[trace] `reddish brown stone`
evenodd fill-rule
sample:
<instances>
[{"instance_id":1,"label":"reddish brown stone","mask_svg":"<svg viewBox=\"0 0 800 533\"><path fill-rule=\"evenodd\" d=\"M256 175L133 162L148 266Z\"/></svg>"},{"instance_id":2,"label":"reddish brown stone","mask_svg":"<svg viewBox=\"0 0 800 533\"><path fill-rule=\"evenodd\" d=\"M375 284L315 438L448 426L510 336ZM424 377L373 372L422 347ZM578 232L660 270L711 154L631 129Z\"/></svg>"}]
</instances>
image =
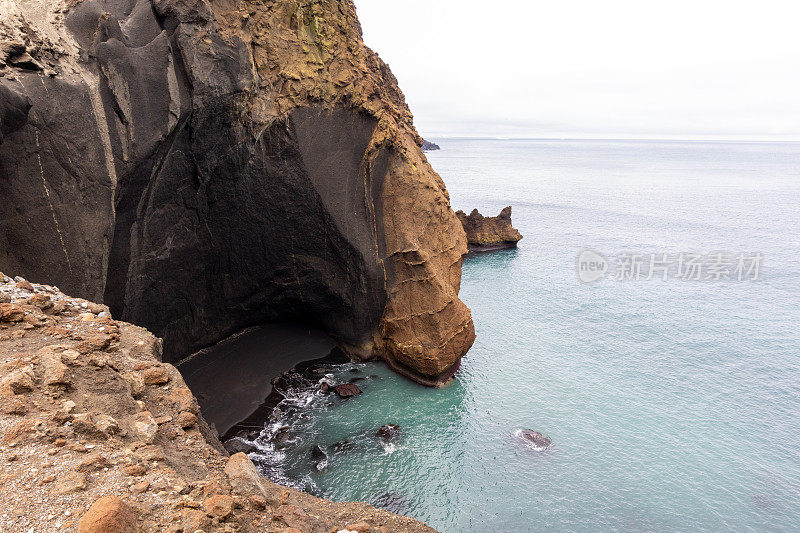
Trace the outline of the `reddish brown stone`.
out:
<instances>
[{"instance_id":1,"label":"reddish brown stone","mask_svg":"<svg viewBox=\"0 0 800 533\"><path fill-rule=\"evenodd\" d=\"M338 385L335 388L336 394L342 398L349 398L357 395L362 393L362 392L357 385L350 383Z\"/></svg>"},{"instance_id":2,"label":"reddish brown stone","mask_svg":"<svg viewBox=\"0 0 800 533\"><path fill-rule=\"evenodd\" d=\"M221 520L225 520L233 513L234 507L234 500L231 496L220 494L207 498L203 504L204 509L208 515Z\"/></svg>"},{"instance_id":3,"label":"reddish brown stone","mask_svg":"<svg viewBox=\"0 0 800 533\"><path fill-rule=\"evenodd\" d=\"M23 320L25 315L23 308L19 306L9 303L0 303L0 322L19 322Z\"/></svg>"},{"instance_id":4,"label":"reddish brown stone","mask_svg":"<svg viewBox=\"0 0 800 533\"><path fill-rule=\"evenodd\" d=\"M157 385L162 385L168 383L170 380L169 370L164 366L154 366L143 371L142 376L146 385L152 386Z\"/></svg>"},{"instance_id":5,"label":"reddish brown stone","mask_svg":"<svg viewBox=\"0 0 800 533\"><path fill-rule=\"evenodd\" d=\"M15 286L19 289L33 292L34 291L34 287L33 286L29 281L25 280L20 280L22 281L17 282Z\"/></svg>"},{"instance_id":6,"label":"reddish brown stone","mask_svg":"<svg viewBox=\"0 0 800 533\"><path fill-rule=\"evenodd\" d=\"M135 533L139 530L135 513L132 508L116 496L106 496L97 500L78 522L78 533Z\"/></svg>"}]
</instances>

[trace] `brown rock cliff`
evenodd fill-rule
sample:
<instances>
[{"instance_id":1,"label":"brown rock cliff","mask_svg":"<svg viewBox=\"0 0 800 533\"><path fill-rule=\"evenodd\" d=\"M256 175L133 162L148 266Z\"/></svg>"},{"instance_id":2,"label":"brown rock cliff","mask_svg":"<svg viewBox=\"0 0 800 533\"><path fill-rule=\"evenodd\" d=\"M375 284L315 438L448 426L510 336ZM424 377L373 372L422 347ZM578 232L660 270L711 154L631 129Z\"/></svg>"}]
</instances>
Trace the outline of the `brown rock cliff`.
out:
<instances>
[{"instance_id":1,"label":"brown rock cliff","mask_svg":"<svg viewBox=\"0 0 800 533\"><path fill-rule=\"evenodd\" d=\"M352 356L385 358L395 369L430 385L448 377L475 339L469 309L458 298L462 256L467 251L465 235L451 208L444 184L425 159L405 99L387 65L364 44L352 0L218 0L7 0L0 16L0 198L0 267L39 281L54 283L77 295L106 302L117 316L149 328L164 339L165 359L173 361L251 325L277 320L300 320L322 325Z\"/></svg>"}]
</instances>

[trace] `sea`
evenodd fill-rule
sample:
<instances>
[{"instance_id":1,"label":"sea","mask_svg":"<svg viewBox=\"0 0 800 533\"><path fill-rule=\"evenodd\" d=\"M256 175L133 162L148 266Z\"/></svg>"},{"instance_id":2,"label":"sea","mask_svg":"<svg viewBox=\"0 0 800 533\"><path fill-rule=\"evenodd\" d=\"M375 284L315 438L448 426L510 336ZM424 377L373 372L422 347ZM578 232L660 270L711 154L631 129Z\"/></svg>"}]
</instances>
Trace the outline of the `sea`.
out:
<instances>
[{"instance_id":1,"label":"sea","mask_svg":"<svg viewBox=\"0 0 800 533\"><path fill-rule=\"evenodd\" d=\"M452 383L440 389L422 387L392 373L381 363L335 365L321 369L321 379L336 383L355 381L364 393L346 400L319 393L317 387L291 389L255 443L260 448L250 455L273 479L337 501L363 501L419 519L444 532L643 532L800 532L800 143L680 141L431 139L442 147L426 156L448 186L453 208L494 216L510 204L514 226L525 236L516 249L471 254L464 260L461 298L472 310L478 336ZM532 446L518 435L521 428L540 432L552 441L548 448ZM385 423L399 425L399 437L388 442L375 434Z\"/></svg>"}]
</instances>

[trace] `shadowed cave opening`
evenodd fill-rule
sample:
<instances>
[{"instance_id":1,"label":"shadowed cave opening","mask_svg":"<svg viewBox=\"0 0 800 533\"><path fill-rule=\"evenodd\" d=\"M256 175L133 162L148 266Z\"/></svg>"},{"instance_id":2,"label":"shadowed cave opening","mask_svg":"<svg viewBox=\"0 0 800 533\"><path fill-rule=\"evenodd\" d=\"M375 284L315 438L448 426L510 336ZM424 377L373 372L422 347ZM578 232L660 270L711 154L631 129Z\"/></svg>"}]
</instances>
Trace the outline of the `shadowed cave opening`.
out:
<instances>
[{"instance_id":1,"label":"shadowed cave opening","mask_svg":"<svg viewBox=\"0 0 800 533\"><path fill-rule=\"evenodd\" d=\"M243 423L254 426L263 424L269 414L268 410L263 412L263 406L273 390L273 379L290 370L300 363L321 359L337 349L336 344L324 331L315 326L293 322L280 322L249 328L210 347L189 356L176 364L187 384L198 399L204 418L213 425L222 438Z\"/></svg>"}]
</instances>

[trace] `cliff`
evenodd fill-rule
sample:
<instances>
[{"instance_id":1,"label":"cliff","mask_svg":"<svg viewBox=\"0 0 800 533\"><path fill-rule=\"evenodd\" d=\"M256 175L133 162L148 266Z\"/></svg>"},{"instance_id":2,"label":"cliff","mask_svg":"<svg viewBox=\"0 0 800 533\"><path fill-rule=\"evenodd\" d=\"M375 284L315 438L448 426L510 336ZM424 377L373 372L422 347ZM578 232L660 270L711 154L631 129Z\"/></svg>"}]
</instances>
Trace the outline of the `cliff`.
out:
<instances>
[{"instance_id":1,"label":"cliff","mask_svg":"<svg viewBox=\"0 0 800 533\"><path fill-rule=\"evenodd\" d=\"M161 362L161 341L142 328L111 319L106 306L67 296L52 287L12 281L0 272L0 497L3 501L0 531L76 531L80 533L193 532L280 532L325 533L344 530L370 533L434 531L422 523L359 503L334 503L274 484L260 476L252 462L242 452L229 458L199 412L197 401L174 366Z\"/></svg>"},{"instance_id":2,"label":"cliff","mask_svg":"<svg viewBox=\"0 0 800 533\"><path fill-rule=\"evenodd\" d=\"M459 210L456 214L462 224L467 236L468 246L471 251L483 251L506 248L514 248L523 237L512 225L511 216L512 209L509 205L496 217L483 217L476 208L468 215Z\"/></svg>"},{"instance_id":3,"label":"cliff","mask_svg":"<svg viewBox=\"0 0 800 533\"><path fill-rule=\"evenodd\" d=\"M469 309L458 299L462 258L468 247L442 181L427 162L403 96L387 65L364 45L352 0L0 0L0 268L56 285L70 293L109 304L115 316L145 327L164 339L164 360L174 361L246 327L275 320L297 320L323 326L351 356L384 358L393 368L426 384L436 384L450 375L475 338Z\"/></svg>"}]
</instances>

